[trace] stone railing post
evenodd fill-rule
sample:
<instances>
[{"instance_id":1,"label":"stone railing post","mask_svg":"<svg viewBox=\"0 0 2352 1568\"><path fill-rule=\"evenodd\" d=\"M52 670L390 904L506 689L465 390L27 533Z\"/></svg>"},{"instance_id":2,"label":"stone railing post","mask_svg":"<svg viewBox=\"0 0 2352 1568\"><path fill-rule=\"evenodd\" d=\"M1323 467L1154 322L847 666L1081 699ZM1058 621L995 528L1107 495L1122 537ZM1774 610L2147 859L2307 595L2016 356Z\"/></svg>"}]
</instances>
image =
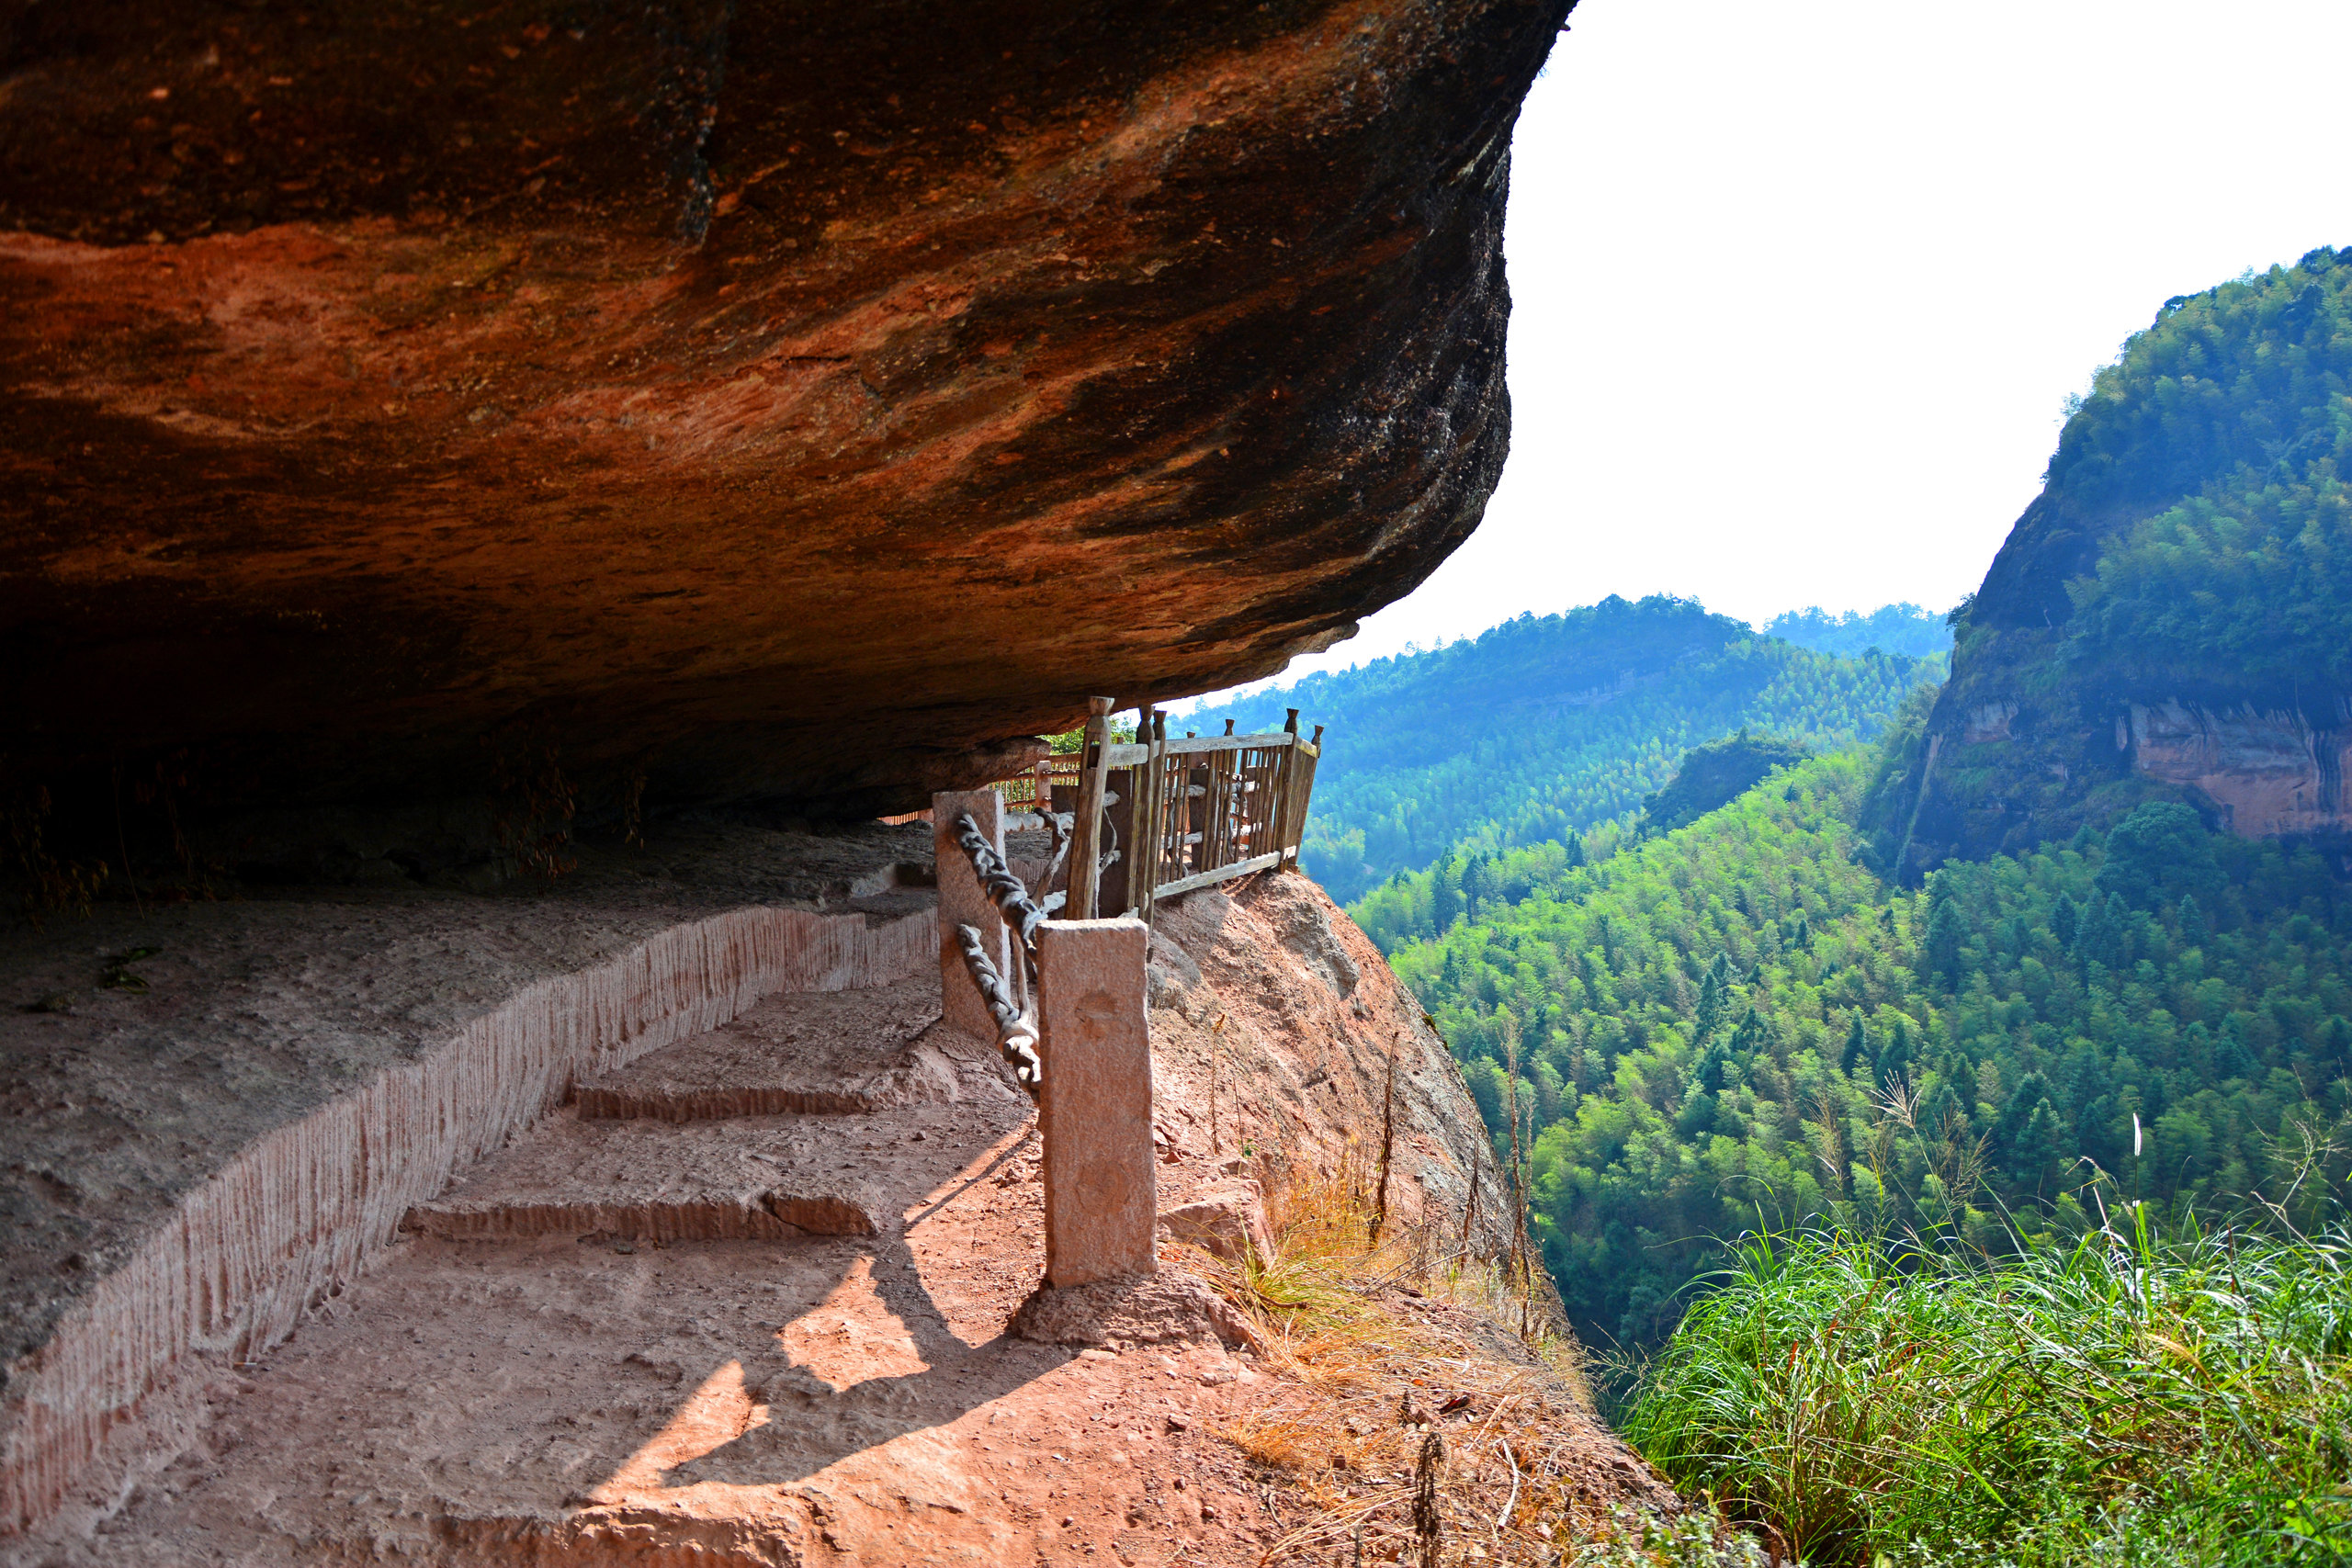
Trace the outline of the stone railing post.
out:
<instances>
[{"instance_id":1,"label":"stone railing post","mask_svg":"<svg viewBox=\"0 0 2352 1568\"><path fill-rule=\"evenodd\" d=\"M971 980L956 934L958 925L971 925L981 932L987 956L1018 995L1019 976L1008 964L1008 933L997 908L980 885L965 851L956 839L955 821L960 814L969 813L992 848L1001 855L1004 850L1001 802L993 788L976 791L937 793L933 799L943 1013L944 1023L983 1041L994 1041L998 1034L996 1021Z\"/></svg>"},{"instance_id":2,"label":"stone railing post","mask_svg":"<svg viewBox=\"0 0 2352 1568\"><path fill-rule=\"evenodd\" d=\"M1047 1284L1057 1289L1155 1272L1156 1173L1152 1145L1153 1074L1146 1010L1145 969L1149 931L1140 919L1125 919L1047 922L1038 928L1038 1010L1044 1072L1041 1098Z\"/></svg>"}]
</instances>

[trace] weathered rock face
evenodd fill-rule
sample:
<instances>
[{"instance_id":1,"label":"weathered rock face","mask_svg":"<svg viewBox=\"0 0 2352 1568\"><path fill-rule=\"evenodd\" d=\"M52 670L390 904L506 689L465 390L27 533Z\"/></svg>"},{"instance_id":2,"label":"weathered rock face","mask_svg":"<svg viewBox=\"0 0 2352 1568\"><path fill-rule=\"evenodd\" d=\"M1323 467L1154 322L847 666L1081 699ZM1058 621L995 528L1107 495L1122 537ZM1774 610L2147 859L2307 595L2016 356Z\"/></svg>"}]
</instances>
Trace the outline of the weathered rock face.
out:
<instances>
[{"instance_id":1,"label":"weathered rock face","mask_svg":"<svg viewBox=\"0 0 2352 1568\"><path fill-rule=\"evenodd\" d=\"M1917 741L1881 801L1880 851L1914 878L1947 858L2016 852L2087 825L2100 829L2144 799L2174 797L2192 805L2211 829L2249 837L2297 837L2352 848L2352 807L2342 788L2352 716L2344 699L2326 691L2278 691L2227 678L2233 673L2218 657L2212 682L2186 691L2115 676L2083 681L2062 664L2055 626L1979 626ZM2017 601L2004 598L1993 608L2014 613Z\"/></svg>"},{"instance_id":2,"label":"weathered rock face","mask_svg":"<svg viewBox=\"0 0 2352 1568\"><path fill-rule=\"evenodd\" d=\"M888 807L1003 765L1024 735L1073 721L1089 694L1161 697L1270 671L1414 586L1476 525L1504 454L1502 204L1515 109L1567 9L1562 0L1052 6L492 3L460 13L417 2L309 12L99 0L16 8L0 39L0 654L13 769L99 811L110 772L187 751L187 805L211 808L460 798L519 771L559 771L593 815L638 785L651 807L759 796L843 810Z\"/></svg>"},{"instance_id":3,"label":"weathered rock face","mask_svg":"<svg viewBox=\"0 0 2352 1568\"><path fill-rule=\"evenodd\" d=\"M2335 834L2352 830L2352 813L2341 791L2345 757L2352 744L2339 729L2315 728L2299 710L2216 712L2176 702L2130 705L2128 725L2119 726L2137 773L2195 791L2218 817L2221 829L2250 836Z\"/></svg>"}]
</instances>

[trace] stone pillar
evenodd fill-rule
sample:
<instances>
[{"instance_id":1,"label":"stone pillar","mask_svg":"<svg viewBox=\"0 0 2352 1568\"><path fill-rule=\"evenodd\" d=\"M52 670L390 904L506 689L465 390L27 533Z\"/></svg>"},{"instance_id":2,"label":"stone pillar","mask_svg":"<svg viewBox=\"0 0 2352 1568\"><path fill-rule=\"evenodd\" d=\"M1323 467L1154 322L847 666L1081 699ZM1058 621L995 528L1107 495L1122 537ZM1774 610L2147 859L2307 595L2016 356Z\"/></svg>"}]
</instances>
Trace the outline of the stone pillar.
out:
<instances>
[{"instance_id":1,"label":"stone pillar","mask_svg":"<svg viewBox=\"0 0 2352 1568\"><path fill-rule=\"evenodd\" d=\"M973 816L984 837L1001 855L1003 849L1001 801L995 790L937 793L933 801L944 1022L989 1043L997 1039L996 1022L971 980L956 934L958 924L972 925L981 932L986 953L1018 996L1018 978L1008 970L1008 933L995 905L980 886L967 856L955 836L955 819L963 813Z\"/></svg>"},{"instance_id":2,"label":"stone pillar","mask_svg":"<svg viewBox=\"0 0 2352 1568\"><path fill-rule=\"evenodd\" d=\"M1145 970L1149 928L1130 917L1086 921L1048 921L1038 930L1040 1052L1044 1065L1040 1106L1046 1234L1046 1282L1057 1289L1155 1272L1156 1190L1152 1140L1153 1075L1146 1011Z\"/></svg>"}]
</instances>

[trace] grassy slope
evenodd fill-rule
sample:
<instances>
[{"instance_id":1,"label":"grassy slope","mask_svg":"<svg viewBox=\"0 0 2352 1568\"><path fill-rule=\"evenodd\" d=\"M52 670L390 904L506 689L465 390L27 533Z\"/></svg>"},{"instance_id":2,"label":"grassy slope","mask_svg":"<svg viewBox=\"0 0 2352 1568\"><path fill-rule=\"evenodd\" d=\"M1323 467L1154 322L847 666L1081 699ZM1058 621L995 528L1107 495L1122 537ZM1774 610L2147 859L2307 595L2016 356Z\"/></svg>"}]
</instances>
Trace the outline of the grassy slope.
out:
<instances>
[{"instance_id":1,"label":"grassy slope","mask_svg":"<svg viewBox=\"0 0 2352 1568\"><path fill-rule=\"evenodd\" d=\"M2352 1562L2352 1272L2345 1236L2248 1235L2157 1242L2126 1213L2116 1230L1993 1264L1822 1234L1747 1247L1728 1278L1698 1303L1648 1373L1623 1425L1628 1436L1679 1485L1712 1495L1732 1515L1768 1525L1815 1565L1868 1563L2060 1565L2316 1564Z\"/></svg>"}]
</instances>

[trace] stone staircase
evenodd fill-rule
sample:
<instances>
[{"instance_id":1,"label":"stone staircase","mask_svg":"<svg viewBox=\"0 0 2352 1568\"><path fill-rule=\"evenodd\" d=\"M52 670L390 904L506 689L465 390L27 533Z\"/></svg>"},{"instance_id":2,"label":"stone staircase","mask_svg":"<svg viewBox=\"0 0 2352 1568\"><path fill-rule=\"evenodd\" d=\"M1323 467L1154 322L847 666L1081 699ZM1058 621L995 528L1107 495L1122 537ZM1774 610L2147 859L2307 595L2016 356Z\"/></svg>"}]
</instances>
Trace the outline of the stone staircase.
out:
<instances>
[{"instance_id":1,"label":"stone staircase","mask_svg":"<svg viewBox=\"0 0 2352 1568\"><path fill-rule=\"evenodd\" d=\"M552 1235L608 1243L791 1239L803 1235L875 1235L889 1224L893 1190L931 1180L962 1146L953 1129L972 1124L970 1110L1018 1100L980 1051L938 1026L937 980L922 976L879 990L779 995L720 1029L577 1085L567 1112L480 1166L445 1193L410 1212L407 1229L443 1240L521 1240ZM877 1169L872 1152L903 1140L910 1152Z\"/></svg>"},{"instance_id":2,"label":"stone staircase","mask_svg":"<svg viewBox=\"0 0 2352 1568\"><path fill-rule=\"evenodd\" d=\"M90 1561L252 1564L393 1557L424 1562L789 1563L858 1529L839 1469L864 1461L883 1512L935 1509L958 1528L933 1535L945 1557L991 1561L1004 1510L971 1490L969 1466L894 1450L1030 1382L1069 1354L1003 1338L1005 1321L1039 1276L1041 1213L1032 1110L989 1046L941 1025L938 978L927 975L876 990L775 995L729 1024L576 1085L569 1103L410 1213L394 1256L262 1364L223 1369L206 1435L87 1543Z\"/></svg>"}]
</instances>

